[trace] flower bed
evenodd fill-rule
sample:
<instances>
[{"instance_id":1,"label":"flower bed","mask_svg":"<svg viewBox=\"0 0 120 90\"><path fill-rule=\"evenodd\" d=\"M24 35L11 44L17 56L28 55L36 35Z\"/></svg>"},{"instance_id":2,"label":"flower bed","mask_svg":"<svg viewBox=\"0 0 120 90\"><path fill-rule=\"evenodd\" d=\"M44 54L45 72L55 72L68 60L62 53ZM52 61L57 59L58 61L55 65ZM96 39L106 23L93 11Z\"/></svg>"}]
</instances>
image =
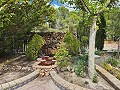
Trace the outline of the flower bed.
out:
<instances>
[{"instance_id":1,"label":"flower bed","mask_svg":"<svg viewBox=\"0 0 120 90\"><path fill-rule=\"evenodd\" d=\"M113 58L108 58L108 60L102 64L102 67L113 75L118 79L120 80L120 61Z\"/></svg>"},{"instance_id":2,"label":"flower bed","mask_svg":"<svg viewBox=\"0 0 120 90\"><path fill-rule=\"evenodd\" d=\"M77 76L73 71L72 73L68 71L66 71L58 73L59 76L70 83L77 85L81 87L82 87L93 90L114 90L112 86L107 83L100 75L97 76L98 80L98 82L97 83L93 83L91 79L88 78L90 77L86 77L84 78Z\"/></svg>"},{"instance_id":3,"label":"flower bed","mask_svg":"<svg viewBox=\"0 0 120 90\"><path fill-rule=\"evenodd\" d=\"M24 55L22 58L20 58L18 57L11 60L10 61L9 63L4 64L1 70L0 71L0 84L6 83L16 79L20 78L33 72L35 70L32 68L32 64L36 61L31 61L26 59Z\"/></svg>"}]
</instances>

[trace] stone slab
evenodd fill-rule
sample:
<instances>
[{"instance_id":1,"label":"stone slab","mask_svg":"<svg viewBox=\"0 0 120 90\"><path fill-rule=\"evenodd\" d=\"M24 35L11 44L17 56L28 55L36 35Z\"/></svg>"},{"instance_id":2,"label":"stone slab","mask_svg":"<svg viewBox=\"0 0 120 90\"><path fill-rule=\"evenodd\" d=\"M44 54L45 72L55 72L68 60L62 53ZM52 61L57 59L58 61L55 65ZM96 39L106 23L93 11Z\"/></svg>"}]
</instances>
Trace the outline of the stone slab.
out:
<instances>
[{"instance_id":1,"label":"stone slab","mask_svg":"<svg viewBox=\"0 0 120 90\"><path fill-rule=\"evenodd\" d=\"M0 90L2 90L2 86L0 84Z\"/></svg>"},{"instance_id":2,"label":"stone slab","mask_svg":"<svg viewBox=\"0 0 120 90\"><path fill-rule=\"evenodd\" d=\"M1 84L3 90L4 90L8 89L10 85L7 83L3 84Z\"/></svg>"},{"instance_id":3,"label":"stone slab","mask_svg":"<svg viewBox=\"0 0 120 90\"><path fill-rule=\"evenodd\" d=\"M17 85L17 83L13 81L9 82L8 82L10 86L11 87L15 87L13 86Z\"/></svg>"},{"instance_id":4,"label":"stone slab","mask_svg":"<svg viewBox=\"0 0 120 90\"><path fill-rule=\"evenodd\" d=\"M20 79L14 80L15 83L17 83L17 85L20 85L24 82Z\"/></svg>"},{"instance_id":5,"label":"stone slab","mask_svg":"<svg viewBox=\"0 0 120 90\"><path fill-rule=\"evenodd\" d=\"M117 90L120 90L120 80L119 80L114 76L101 67L97 65L96 64L96 69L101 75L111 86Z\"/></svg>"}]
</instances>

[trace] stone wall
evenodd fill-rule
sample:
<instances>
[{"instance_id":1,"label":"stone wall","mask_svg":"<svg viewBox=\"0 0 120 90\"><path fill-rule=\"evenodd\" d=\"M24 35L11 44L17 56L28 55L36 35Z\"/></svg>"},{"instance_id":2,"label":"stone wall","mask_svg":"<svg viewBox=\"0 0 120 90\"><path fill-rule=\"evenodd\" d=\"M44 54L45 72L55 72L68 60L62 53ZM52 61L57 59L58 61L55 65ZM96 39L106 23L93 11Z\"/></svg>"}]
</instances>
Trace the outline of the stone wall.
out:
<instances>
[{"instance_id":1,"label":"stone wall","mask_svg":"<svg viewBox=\"0 0 120 90\"><path fill-rule=\"evenodd\" d=\"M41 49L39 53L41 55L46 55L53 56L54 55L56 51L59 47L60 42L62 42L64 37L65 33L59 32L39 32L38 34L40 35L45 39L46 43L45 44Z\"/></svg>"}]
</instances>

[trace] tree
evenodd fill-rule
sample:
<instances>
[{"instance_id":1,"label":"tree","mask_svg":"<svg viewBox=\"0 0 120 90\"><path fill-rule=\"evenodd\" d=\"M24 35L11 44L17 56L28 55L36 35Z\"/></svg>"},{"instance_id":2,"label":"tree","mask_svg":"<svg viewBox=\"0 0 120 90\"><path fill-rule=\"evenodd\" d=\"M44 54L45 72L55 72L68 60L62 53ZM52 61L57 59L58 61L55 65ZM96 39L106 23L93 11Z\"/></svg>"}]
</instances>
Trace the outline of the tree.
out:
<instances>
[{"instance_id":1,"label":"tree","mask_svg":"<svg viewBox=\"0 0 120 90\"><path fill-rule=\"evenodd\" d=\"M118 7L114 7L116 8L113 8L109 11L105 12L105 17L107 25L106 27L106 31L107 39L112 40L117 40L120 35L120 29L119 31L120 25L120 8Z\"/></svg>"},{"instance_id":2,"label":"tree","mask_svg":"<svg viewBox=\"0 0 120 90\"><path fill-rule=\"evenodd\" d=\"M68 30L71 32L75 33L77 28L76 28L79 21L79 17L77 12L73 11L70 11L68 16L66 20L67 20Z\"/></svg>"},{"instance_id":3,"label":"tree","mask_svg":"<svg viewBox=\"0 0 120 90\"><path fill-rule=\"evenodd\" d=\"M14 52L17 53L18 51L19 50L23 48L23 46L27 46L25 45L30 41L31 37L31 32L34 28L40 26L41 28L43 24L47 22L46 18L47 16L49 21L53 12L50 5L48 5L48 1L41 1L35 0L31 2L28 0L21 1L17 0L2 0L0 3L1 8L0 11L0 56L4 55L2 54L10 53L10 54ZM24 45L22 44L26 44Z\"/></svg>"},{"instance_id":4,"label":"tree","mask_svg":"<svg viewBox=\"0 0 120 90\"><path fill-rule=\"evenodd\" d=\"M69 11L68 9L63 6L59 7L56 11L56 18L57 16L56 23L56 28L60 30L62 30L66 28L67 26L67 22L66 18L68 17Z\"/></svg>"},{"instance_id":5,"label":"tree","mask_svg":"<svg viewBox=\"0 0 120 90\"><path fill-rule=\"evenodd\" d=\"M105 32L106 25L106 21L103 13L102 15L101 13L100 17L100 21L96 21L98 22L99 29L97 30L96 37L96 41L95 46L98 50L102 50L104 46L104 40L106 37L106 30Z\"/></svg>"},{"instance_id":6,"label":"tree","mask_svg":"<svg viewBox=\"0 0 120 90\"><path fill-rule=\"evenodd\" d=\"M80 46L81 44L81 49L87 47L88 46L89 38L89 31L91 20L90 22L91 18L87 16L89 15L84 11L81 11L80 9L79 14L79 18L80 16L79 22L77 28L77 37L80 42L81 42Z\"/></svg>"},{"instance_id":7,"label":"tree","mask_svg":"<svg viewBox=\"0 0 120 90\"><path fill-rule=\"evenodd\" d=\"M83 9L82 10L87 12L90 16L92 19L92 24L90 29L89 44L89 51L88 66L88 73L90 78L93 78L94 74L94 58L95 44L95 40L96 34L98 27L96 24L96 22L100 15L102 13L109 8L106 8L113 2L115 1L107 0L73 0L75 1L71 0L68 0L68 1L68 3L72 5L74 2L74 5L76 5L75 7L79 9ZM63 3L67 1L67 0L60 0L60 1L64 2Z\"/></svg>"}]
</instances>

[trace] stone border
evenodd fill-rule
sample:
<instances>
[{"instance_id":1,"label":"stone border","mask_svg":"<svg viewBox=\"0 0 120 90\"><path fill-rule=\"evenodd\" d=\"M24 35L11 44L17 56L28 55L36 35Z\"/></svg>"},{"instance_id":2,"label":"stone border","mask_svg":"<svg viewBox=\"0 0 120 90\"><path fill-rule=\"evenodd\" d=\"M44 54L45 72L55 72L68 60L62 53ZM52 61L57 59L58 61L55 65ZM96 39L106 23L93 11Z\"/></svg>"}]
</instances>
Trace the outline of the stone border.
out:
<instances>
[{"instance_id":1,"label":"stone border","mask_svg":"<svg viewBox=\"0 0 120 90\"><path fill-rule=\"evenodd\" d=\"M101 76L112 86L115 90L120 90L120 80L119 80L114 76L107 71L101 67L97 65L96 64L96 69Z\"/></svg>"},{"instance_id":2,"label":"stone border","mask_svg":"<svg viewBox=\"0 0 120 90\"><path fill-rule=\"evenodd\" d=\"M0 90L13 90L28 83L34 79L39 76L39 70L38 69L36 70L30 74L15 80L5 83L0 85Z\"/></svg>"},{"instance_id":3,"label":"stone border","mask_svg":"<svg viewBox=\"0 0 120 90\"><path fill-rule=\"evenodd\" d=\"M12 59L8 60L8 62L3 63L6 64L7 64L20 59L25 58L25 55L21 55L17 57Z\"/></svg>"},{"instance_id":4,"label":"stone border","mask_svg":"<svg viewBox=\"0 0 120 90\"><path fill-rule=\"evenodd\" d=\"M90 89L84 88L80 86L70 83L62 78L54 71L50 71L50 75L52 79L56 86L57 86L62 90L92 90Z\"/></svg>"}]
</instances>

